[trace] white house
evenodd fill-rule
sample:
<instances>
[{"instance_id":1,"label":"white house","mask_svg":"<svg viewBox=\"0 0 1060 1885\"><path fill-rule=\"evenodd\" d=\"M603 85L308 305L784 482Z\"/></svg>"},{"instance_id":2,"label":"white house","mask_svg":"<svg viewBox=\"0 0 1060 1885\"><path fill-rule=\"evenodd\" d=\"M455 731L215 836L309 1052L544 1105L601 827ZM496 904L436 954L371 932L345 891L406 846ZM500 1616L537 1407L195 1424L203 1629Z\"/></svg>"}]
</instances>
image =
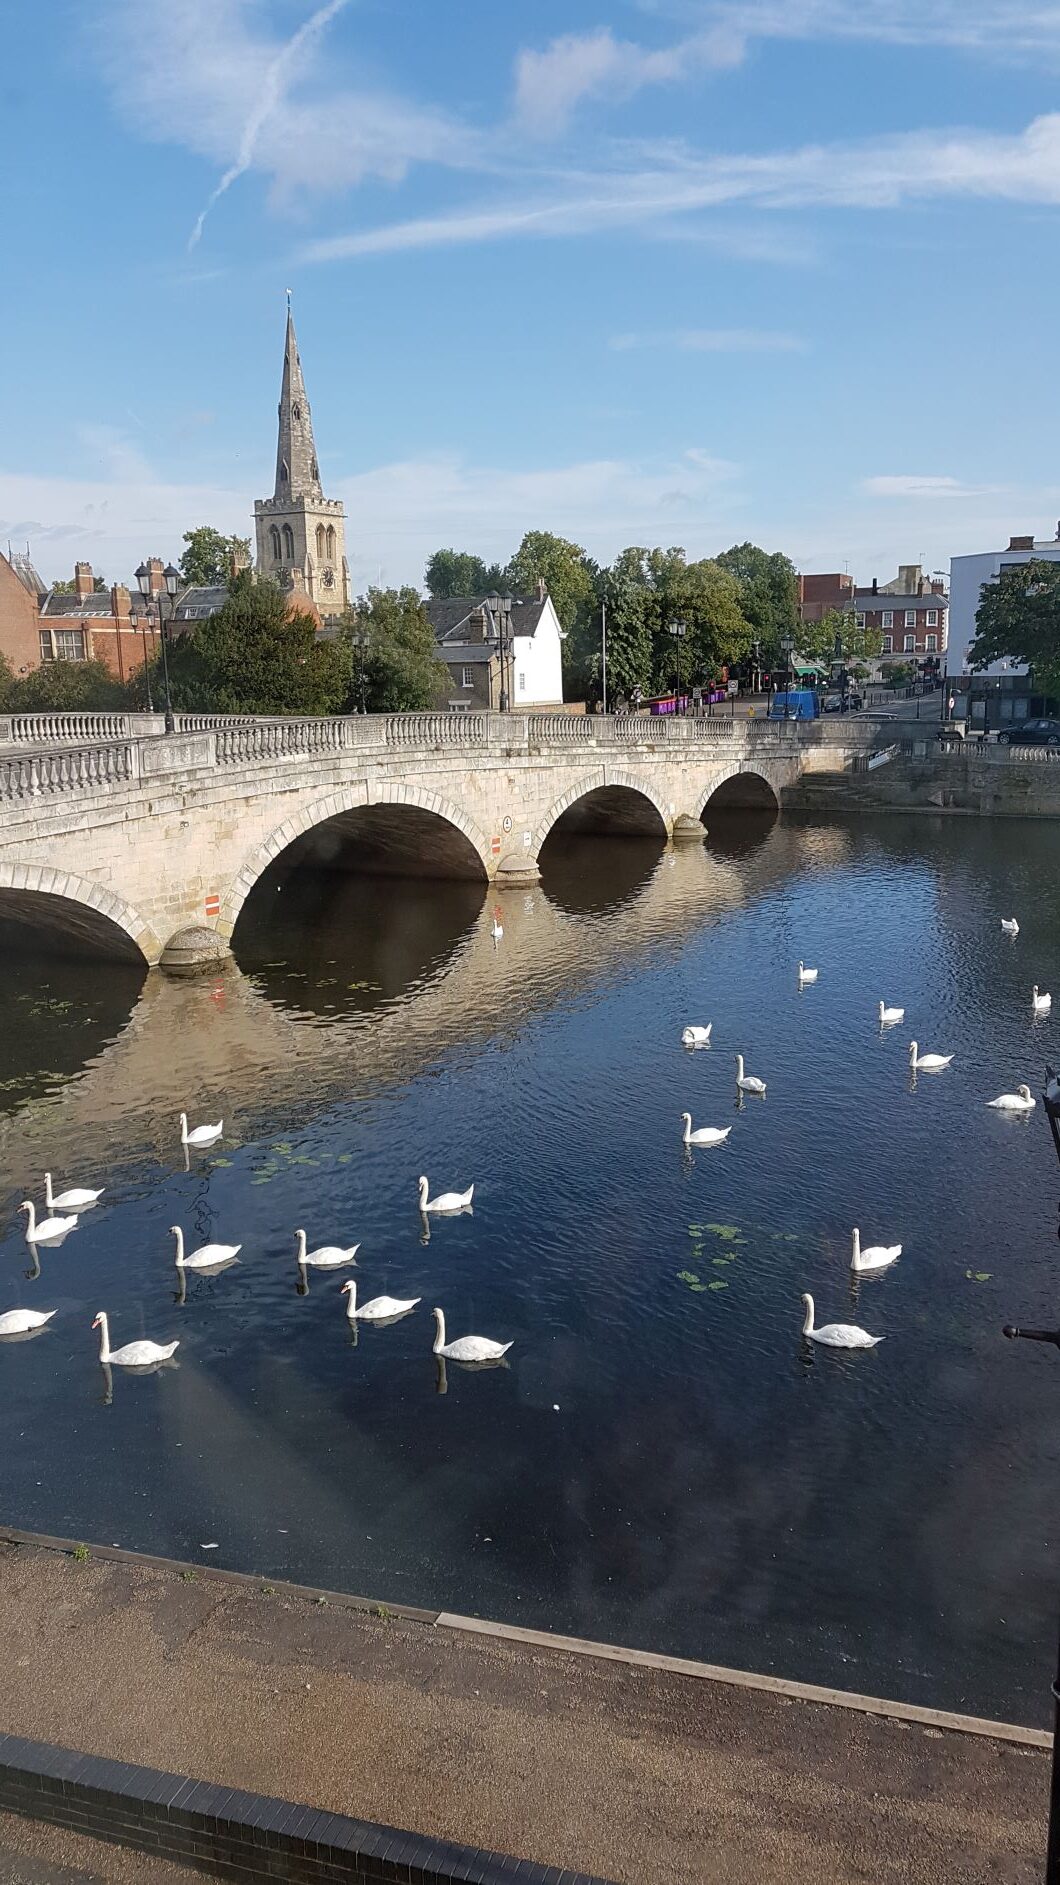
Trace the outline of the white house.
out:
<instances>
[{"instance_id":1,"label":"white house","mask_svg":"<svg viewBox=\"0 0 1060 1885\"><path fill-rule=\"evenodd\" d=\"M510 708L514 711L563 705L562 646L564 637L556 611L543 582L539 582L532 598L493 595L432 600L424 604L435 632L438 654L449 670L449 684L438 704L457 710Z\"/></svg>"},{"instance_id":2,"label":"white house","mask_svg":"<svg viewBox=\"0 0 1060 1885\"><path fill-rule=\"evenodd\" d=\"M1024 664L1007 659L992 663L972 676L969 666L969 652L976 635L976 617L984 586L996 581L1003 571L1036 560L1060 563L1060 523L1054 539L1037 540L1032 536L1011 536L1008 549L953 557L950 566L950 631L947 669L948 683L958 703L957 712L967 713L975 724L991 727L1026 718L1032 709L1032 681Z\"/></svg>"}]
</instances>

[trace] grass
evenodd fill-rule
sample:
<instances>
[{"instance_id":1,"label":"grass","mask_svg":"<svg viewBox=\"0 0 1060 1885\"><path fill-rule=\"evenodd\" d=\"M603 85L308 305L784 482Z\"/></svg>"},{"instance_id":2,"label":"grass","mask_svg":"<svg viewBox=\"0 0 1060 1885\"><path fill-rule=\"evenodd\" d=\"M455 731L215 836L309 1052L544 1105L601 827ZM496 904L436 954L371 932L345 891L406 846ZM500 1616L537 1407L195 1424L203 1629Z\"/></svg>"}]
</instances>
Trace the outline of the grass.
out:
<instances>
[{"instance_id":1,"label":"grass","mask_svg":"<svg viewBox=\"0 0 1060 1885\"><path fill-rule=\"evenodd\" d=\"M79 1543L74 1548L71 1555L75 1562L82 1563L88 1561L91 1555L88 1546L83 1543Z\"/></svg>"}]
</instances>

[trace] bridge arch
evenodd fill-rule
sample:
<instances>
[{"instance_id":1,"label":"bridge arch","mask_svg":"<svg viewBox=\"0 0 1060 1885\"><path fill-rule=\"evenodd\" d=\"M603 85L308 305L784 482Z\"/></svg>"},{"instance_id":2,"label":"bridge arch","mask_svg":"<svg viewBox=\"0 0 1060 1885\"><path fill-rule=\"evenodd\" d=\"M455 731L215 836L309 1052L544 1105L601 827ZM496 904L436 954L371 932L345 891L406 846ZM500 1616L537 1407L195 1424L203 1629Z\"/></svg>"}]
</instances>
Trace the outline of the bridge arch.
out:
<instances>
[{"instance_id":1,"label":"bridge arch","mask_svg":"<svg viewBox=\"0 0 1060 1885\"><path fill-rule=\"evenodd\" d=\"M656 835L665 839L670 829L670 812L649 783L626 772L607 768L572 786L556 800L539 823L534 835L531 854L536 858L554 827L565 814L580 806L588 816L595 809L602 823L612 824L616 830L639 835Z\"/></svg>"},{"instance_id":2,"label":"bridge arch","mask_svg":"<svg viewBox=\"0 0 1060 1885\"><path fill-rule=\"evenodd\" d=\"M53 933L153 966L158 962L163 947L152 926L129 904L101 885L56 868L36 864L0 862L0 919L7 913L33 921L42 915ZM120 931L121 941L113 934Z\"/></svg>"},{"instance_id":3,"label":"bridge arch","mask_svg":"<svg viewBox=\"0 0 1060 1885\"><path fill-rule=\"evenodd\" d=\"M268 867L301 838L348 814L391 806L428 815L449 829L455 843L450 861L461 867L450 874L487 878L490 853L487 840L469 815L438 794L411 783L392 781L374 788L361 784L335 792L300 809L273 830L260 846L246 859L223 902L218 927L221 934L230 938L247 897Z\"/></svg>"},{"instance_id":4,"label":"bridge arch","mask_svg":"<svg viewBox=\"0 0 1060 1885\"><path fill-rule=\"evenodd\" d=\"M692 815L701 820L711 805L717 810L779 810L780 800L778 788L762 771L740 762L735 762L717 771L699 798Z\"/></svg>"}]
</instances>

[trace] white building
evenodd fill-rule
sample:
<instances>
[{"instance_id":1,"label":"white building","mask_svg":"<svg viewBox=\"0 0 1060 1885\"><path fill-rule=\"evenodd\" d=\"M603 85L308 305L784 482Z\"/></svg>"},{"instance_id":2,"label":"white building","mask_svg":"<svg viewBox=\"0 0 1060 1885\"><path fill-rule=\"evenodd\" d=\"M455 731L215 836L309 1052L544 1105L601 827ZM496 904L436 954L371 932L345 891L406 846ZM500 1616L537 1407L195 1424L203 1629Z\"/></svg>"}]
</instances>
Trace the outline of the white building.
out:
<instances>
[{"instance_id":1,"label":"white building","mask_svg":"<svg viewBox=\"0 0 1060 1885\"><path fill-rule=\"evenodd\" d=\"M1060 523L1053 539L1036 540L1033 536L1012 536L1006 550L957 556L951 559L949 647L947 670L949 685L957 701L957 713L968 715L974 723L992 727L1028 717L1031 711L1032 683L1025 665L1010 659L999 661L971 674L968 657L976 635L976 617L984 586L996 581L1004 571L1036 560L1060 563Z\"/></svg>"},{"instance_id":2,"label":"white building","mask_svg":"<svg viewBox=\"0 0 1060 1885\"><path fill-rule=\"evenodd\" d=\"M437 653L449 670L449 684L441 704L456 710L509 708L513 710L559 706L563 703L562 653L563 633L554 605L541 581L531 599L497 595L429 600L425 606L435 632Z\"/></svg>"}]
</instances>

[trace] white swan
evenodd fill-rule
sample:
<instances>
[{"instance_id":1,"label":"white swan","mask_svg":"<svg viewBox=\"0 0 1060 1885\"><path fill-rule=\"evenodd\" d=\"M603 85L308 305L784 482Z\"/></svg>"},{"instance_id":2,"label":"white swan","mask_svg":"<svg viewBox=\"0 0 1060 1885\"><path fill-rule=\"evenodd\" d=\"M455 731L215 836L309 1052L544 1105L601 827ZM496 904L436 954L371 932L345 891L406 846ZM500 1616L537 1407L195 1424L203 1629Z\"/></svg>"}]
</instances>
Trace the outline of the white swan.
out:
<instances>
[{"instance_id":1,"label":"white swan","mask_svg":"<svg viewBox=\"0 0 1060 1885\"><path fill-rule=\"evenodd\" d=\"M45 1172L45 1201L48 1209L78 1212L93 1207L103 1194L104 1188L95 1189L75 1188L68 1189L58 1196L53 1195L51 1172Z\"/></svg>"},{"instance_id":2,"label":"white swan","mask_svg":"<svg viewBox=\"0 0 1060 1885\"><path fill-rule=\"evenodd\" d=\"M1004 933L1014 936L1019 933L1019 926L1018 922L1015 918L1005 919L1001 919L1001 928Z\"/></svg>"},{"instance_id":3,"label":"white swan","mask_svg":"<svg viewBox=\"0 0 1060 1885\"><path fill-rule=\"evenodd\" d=\"M1036 1102L1027 1084L1021 1084L1015 1093L1004 1093L987 1103L990 1107L1005 1111L1026 1113L1035 1108Z\"/></svg>"},{"instance_id":4,"label":"white swan","mask_svg":"<svg viewBox=\"0 0 1060 1885\"><path fill-rule=\"evenodd\" d=\"M883 1270L895 1262L901 1254L903 1246L872 1246L862 1249L860 1242L860 1230L855 1226L852 1235L852 1252L850 1269L857 1274L867 1274Z\"/></svg>"},{"instance_id":5,"label":"white swan","mask_svg":"<svg viewBox=\"0 0 1060 1885\"><path fill-rule=\"evenodd\" d=\"M175 1225L170 1228L176 1242L175 1262L177 1268L204 1271L221 1268L236 1261L242 1246L229 1246L214 1243L203 1245L185 1257L183 1233L181 1228Z\"/></svg>"},{"instance_id":6,"label":"white swan","mask_svg":"<svg viewBox=\"0 0 1060 1885\"><path fill-rule=\"evenodd\" d=\"M800 959L798 966L798 978L800 985L817 982L819 971L817 968L806 968Z\"/></svg>"},{"instance_id":7,"label":"white swan","mask_svg":"<svg viewBox=\"0 0 1060 1885\"><path fill-rule=\"evenodd\" d=\"M19 1205L19 1210L28 1214L28 1222L25 1236L27 1244L44 1243L62 1238L78 1224L77 1215L57 1216L46 1217L38 1223L36 1219L35 1207L32 1200L25 1200Z\"/></svg>"},{"instance_id":8,"label":"white swan","mask_svg":"<svg viewBox=\"0 0 1060 1885\"><path fill-rule=\"evenodd\" d=\"M499 1360L506 1354L513 1344L509 1342L503 1344L478 1336L465 1336L447 1344L444 1315L441 1309L436 1307L433 1312L436 1325L436 1334L433 1346L433 1353L458 1362L472 1363Z\"/></svg>"},{"instance_id":9,"label":"white swan","mask_svg":"<svg viewBox=\"0 0 1060 1885\"><path fill-rule=\"evenodd\" d=\"M297 1244L297 1262L300 1268L304 1269L309 1266L323 1268L332 1268L354 1263L359 1244L346 1248L334 1246L322 1246L311 1252L307 1252L306 1243L306 1234L303 1228L295 1232Z\"/></svg>"},{"instance_id":10,"label":"white swan","mask_svg":"<svg viewBox=\"0 0 1060 1885\"><path fill-rule=\"evenodd\" d=\"M42 1327L55 1315L55 1311L43 1312L27 1309L16 1309L0 1314L0 1337L26 1333Z\"/></svg>"},{"instance_id":11,"label":"white swan","mask_svg":"<svg viewBox=\"0 0 1060 1885\"><path fill-rule=\"evenodd\" d=\"M880 1025L887 1026L895 1025L904 1019L905 1011L902 1007L889 1007L881 1000L878 1007L879 1021Z\"/></svg>"},{"instance_id":12,"label":"white swan","mask_svg":"<svg viewBox=\"0 0 1060 1885\"><path fill-rule=\"evenodd\" d=\"M731 1127L723 1128L705 1127L692 1131L690 1112L686 1112L681 1115L683 1123L683 1143L687 1146L712 1146L720 1144L726 1140L732 1129Z\"/></svg>"},{"instance_id":13,"label":"white swan","mask_svg":"<svg viewBox=\"0 0 1060 1885\"><path fill-rule=\"evenodd\" d=\"M356 1320L379 1321L403 1315L415 1307L422 1299L396 1299L387 1295L382 1295L367 1302L358 1309L356 1299L356 1281L350 1278L341 1287L341 1292L347 1296L346 1315L351 1322Z\"/></svg>"},{"instance_id":14,"label":"white swan","mask_svg":"<svg viewBox=\"0 0 1060 1885\"><path fill-rule=\"evenodd\" d=\"M495 943L499 942L503 937L504 933L503 926L494 917L491 928L491 934Z\"/></svg>"},{"instance_id":15,"label":"white swan","mask_svg":"<svg viewBox=\"0 0 1060 1885\"><path fill-rule=\"evenodd\" d=\"M915 1071L939 1071L947 1067L953 1061L954 1055L941 1055L935 1054L919 1055L918 1042L914 1040L910 1042L909 1055L909 1064Z\"/></svg>"},{"instance_id":16,"label":"white swan","mask_svg":"<svg viewBox=\"0 0 1060 1885\"><path fill-rule=\"evenodd\" d=\"M1035 1013L1047 1013L1051 1007L1051 994L1047 993L1039 994L1038 984L1033 986L1032 993L1032 1000Z\"/></svg>"},{"instance_id":17,"label":"white swan","mask_svg":"<svg viewBox=\"0 0 1060 1885\"><path fill-rule=\"evenodd\" d=\"M736 1083L738 1088L742 1091L762 1095L766 1094L766 1083L754 1076L745 1076L744 1067L744 1059L740 1053L735 1056L737 1070Z\"/></svg>"},{"instance_id":18,"label":"white swan","mask_svg":"<svg viewBox=\"0 0 1060 1885\"><path fill-rule=\"evenodd\" d=\"M105 1365L114 1365L134 1367L146 1367L169 1359L179 1345L179 1339L163 1346L147 1339L135 1341L115 1350L110 1349L108 1316L105 1312L99 1312L91 1327L100 1329L100 1361Z\"/></svg>"},{"instance_id":19,"label":"white swan","mask_svg":"<svg viewBox=\"0 0 1060 1885\"><path fill-rule=\"evenodd\" d=\"M874 1337L856 1325L837 1323L830 1323L814 1328L814 1303L811 1294L803 1293L802 1300L806 1307L802 1333L807 1339L829 1346L854 1349L870 1348L876 1346L883 1338Z\"/></svg>"},{"instance_id":20,"label":"white swan","mask_svg":"<svg viewBox=\"0 0 1060 1885\"><path fill-rule=\"evenodd\" d=\"M418 1181L419 1207L421 1212L440 1213L457 1213L471 1206L475 1187L473 1183L464 1193L451 1192L443 1193L431 1200L428 1195L429 1191L428 1179L421 1175Z\"/></svg>"},{"instance_id":21,"label":"white swan","mask_svg":"<svg viewBox=\"0 0 1060 1885\"><path fill-rule=\"evenodd\" d=\"M223 1119L215 1124L196 1127L189 1131L186 1112L179 1115L182 1143L187 1146L205 1146L213 1143L223 1135Z\"/></svg>"},{"instance_id":22,"label":"white swan","mask_svg":"<svg viewBox=\"0 0 1060 1885\"><path fill-rule=\"evenodd\" d=\"M687 1047L697 1047L709 1045L712 1028L712 1023L704 1025L689 1025L684 1028L681 1035L682 1044Z\"/></svg>"}]
</instances>

